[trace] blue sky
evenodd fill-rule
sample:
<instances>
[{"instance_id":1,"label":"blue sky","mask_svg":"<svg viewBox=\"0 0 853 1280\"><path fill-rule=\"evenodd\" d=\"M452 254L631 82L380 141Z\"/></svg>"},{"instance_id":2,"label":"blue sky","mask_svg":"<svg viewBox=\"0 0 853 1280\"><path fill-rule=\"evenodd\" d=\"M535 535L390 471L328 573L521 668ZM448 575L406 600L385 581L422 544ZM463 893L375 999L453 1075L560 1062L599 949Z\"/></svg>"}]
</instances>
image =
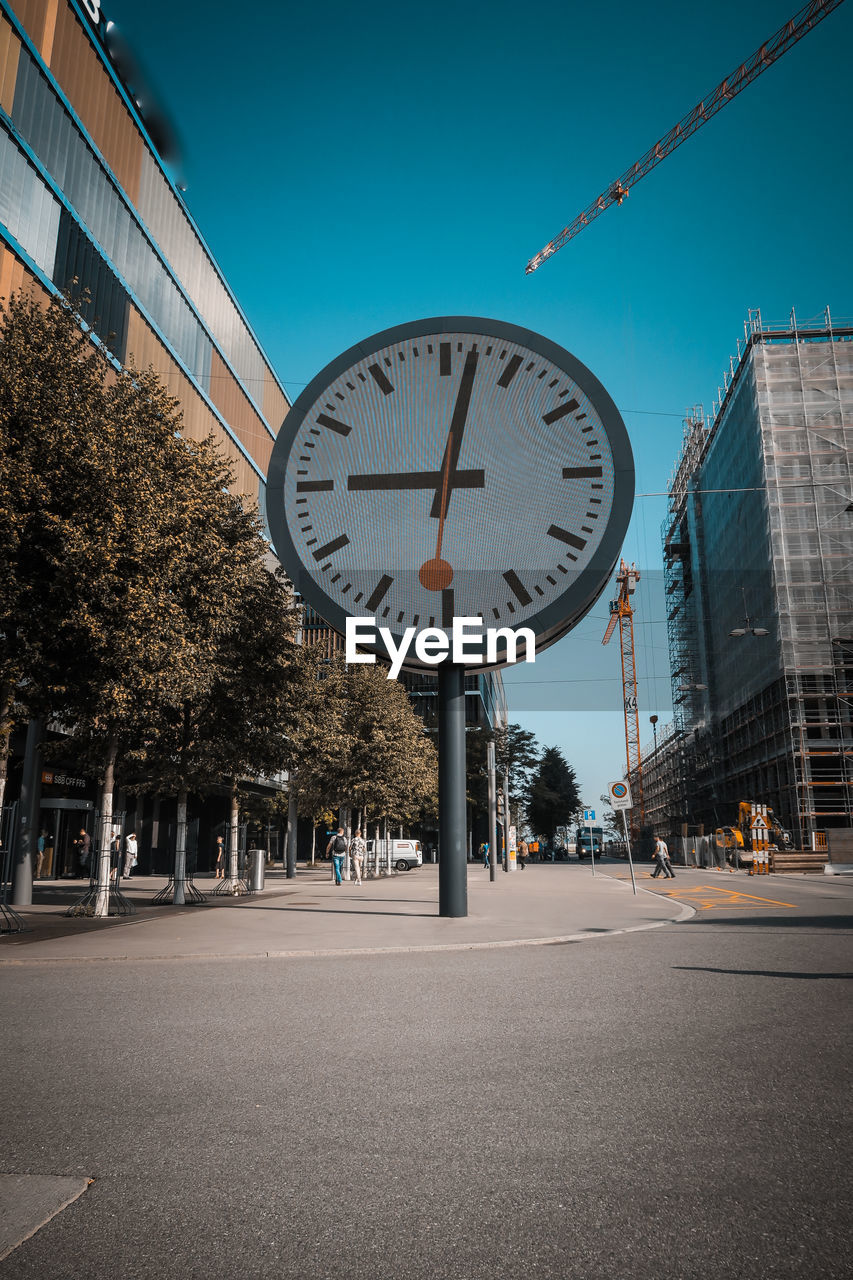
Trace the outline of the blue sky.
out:
<instances>
[{"instance_id":1,"label":"blue sky","mask_svg":"<svg viewBox=\"0 0 853 1280\"><path fill-rule=\"evenodd\" d=\"M835 318L853 317L853 257L850 246L853 5L842 5L612 208L529 278L526 261L795 12L798 0L721 0L704 7L663 0L653 7L619 2L600 7L544 0L417 4L294 4L105 0L104 11L124 32L182 138L188 205L291 398L333 357L366 335L408 320L442 314L482 315L529 327L567 348L598 376L622 411L635 452L638 496L624 551L644 572L636 619L642 737L650 740L649 715L671 718L659 530L687 407L713 401L750 307L771 320L818 317L828 305ZM625 768L618 642L602 649L609 590L572 636L505 677L511 718L565 752L590 803Z\"/></svg>"}]
</instances>

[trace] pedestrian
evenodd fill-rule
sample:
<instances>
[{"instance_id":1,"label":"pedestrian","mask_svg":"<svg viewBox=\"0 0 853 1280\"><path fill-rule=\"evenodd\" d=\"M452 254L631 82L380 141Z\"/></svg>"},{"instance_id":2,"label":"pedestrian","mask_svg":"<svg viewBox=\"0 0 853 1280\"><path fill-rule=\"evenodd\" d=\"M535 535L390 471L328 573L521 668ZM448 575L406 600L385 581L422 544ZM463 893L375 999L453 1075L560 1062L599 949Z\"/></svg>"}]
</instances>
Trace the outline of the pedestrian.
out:
<instances>
[{"instance_id":1,"label":"pedestrian","mask_svg":"<svg viewBox=\"0 0 853 1280\"><path fill-rule=\"evenodd\" d=\"M656 878L662 871L665 878L676 878L670 861L667 844L660 837L656 837L655 842L654 854L656 863L655 869L652 874L652 878Z\"/></svg>"},{"instance_id":2,"label":"pedestrian","mask_svg":"<svg viewBox=\"0 0 853 1280\"><path fill-rule=\"evenodd\" d=\"M138 846L136 832L131 832L125 839L125 851L123 875L125 879L130 879L133 869L137 864L137 858Z\"/></svg>"},{"instance_id":3,"label":"pedestrian","mask_svg":"<svg viewBox=\"0 0 853 1280\"><path fill-rule=\"evenodd\" d=\"M366 842L362 836L361 830L357 829L350 845L350 855L355 876L355 884L362 885L362 876L363 862L366 852Z\"/></svg>"},{"instance_id":4,"label":"pedestrian","mask_svg":"<svg viewBox=\"0 0 853 1280\"><path fill-rule=\"evenodd\" d=\"M214 849L214 855L215 877L217 879L224 878L224 840L222 834L216 837Z\"/></svg>"},{"instance_id":5,"label":"pedestrian","mask_svg":"<svg viewBox=\"0 0 853 1280\"><path fill-rule=\"evenodd\" d=\"M41 878L45 855L47 840L47 831L42 829L37 840L36 868L34 878L37 879Z\"/></svg>"},{"instance_id":6,"label":"pedestrian","mask_svg":"<svg viewBox=\"0 0 853 1280\"><path fill-rule=\"evenodd\" d=\"M489 849L490 847L488 842L482 842L480 846L480 851L483 861L483 869L489 869L490 864Z\"/></svg>"},{"instance_id":7,"label":"pedestrian","mask_svg":"<svg viewBox=\"0 0 853 1280\"><path fill-rule=\"evenodd\" d=\"M80 868L81 872L85 875L89 875L90 871L91 838L88 832L83 828L75 842L77 850Z\"/></svg>"},{"instance_id":8,"label":"pedestrian","mask_svg":"<svg viewBox=\"0 0 853 1280\"><path fill-rule=\"evenodd\" d=\"M111 882L117 879L118 870L121 863L121 839L120 828L115 828L110 841L110 860L111 864L110 877Z\"/></svg>"},{"instance_id":9,"label":"pedestrian","mask_svg":"<svg viewBox=\"0 0 853 1280\"><path fill-rule=\"evenodd\" d=\"M518 864L522 869L526 869L526 858L528 857L529 847L527 842L523 837L518 844L517 857Z\"/></svg>"},{"instance_id":10,"label":"pedestrian","mask_svg":"<svg viewBox=\"0 0 853 1280\"><path fill-rule=\"evenodd\" d=\"M343 828L339 827L336 834L332 836L326 847L326 853L332 855L333 868L335 884L339 886L342 882L343 861L347 851L347 843Z\"/></svg>"}]
</instances>

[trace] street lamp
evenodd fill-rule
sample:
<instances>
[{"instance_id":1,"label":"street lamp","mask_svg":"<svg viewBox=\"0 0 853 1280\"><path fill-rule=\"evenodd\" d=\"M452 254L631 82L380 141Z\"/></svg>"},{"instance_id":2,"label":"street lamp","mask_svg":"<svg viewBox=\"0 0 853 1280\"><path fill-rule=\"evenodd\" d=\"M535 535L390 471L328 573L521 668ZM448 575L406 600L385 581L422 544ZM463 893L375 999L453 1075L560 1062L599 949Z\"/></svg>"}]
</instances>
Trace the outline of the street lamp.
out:
<instances>
[{"instance_id":1,"label":"street lamp","mask_svg":"<svg viewBox=\"0 0 853 1280\"><path fill-rule=\"evenodd\" d=\"M745 622L745 626L732 629L729 633L729 637L739 638L747 634L751 634L759 637L766 636L770 633L766 628L753 626L749 618L744 587L741 588L744 607Z\"/></svg>"}]
</instances>

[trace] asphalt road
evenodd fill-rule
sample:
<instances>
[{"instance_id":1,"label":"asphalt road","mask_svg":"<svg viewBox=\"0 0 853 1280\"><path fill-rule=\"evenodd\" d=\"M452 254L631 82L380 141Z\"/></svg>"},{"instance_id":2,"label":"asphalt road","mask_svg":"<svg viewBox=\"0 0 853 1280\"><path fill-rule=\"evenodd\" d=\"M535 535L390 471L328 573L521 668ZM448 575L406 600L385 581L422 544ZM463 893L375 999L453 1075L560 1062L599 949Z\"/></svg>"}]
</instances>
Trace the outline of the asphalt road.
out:
<instances>
[{"instance_id":1,"label":"asphalt road","mask_svg":"<svg viewBox=\"0 0 853 1280\"><path fill-rule=\"evenodd\" d=\"M0 1263L3 1280L210 1278L397 1280L558 1280L591 1278L847 1277L851 1242L850 1116L853 883L778 877L701 884L655 883L699 908L694 920L653 930L566 944L461 952L312 958L27 966L0 971L4 1090L0 1166L5 1172L92 1176L91 1188Z\"/></svg>"}]
</instances>

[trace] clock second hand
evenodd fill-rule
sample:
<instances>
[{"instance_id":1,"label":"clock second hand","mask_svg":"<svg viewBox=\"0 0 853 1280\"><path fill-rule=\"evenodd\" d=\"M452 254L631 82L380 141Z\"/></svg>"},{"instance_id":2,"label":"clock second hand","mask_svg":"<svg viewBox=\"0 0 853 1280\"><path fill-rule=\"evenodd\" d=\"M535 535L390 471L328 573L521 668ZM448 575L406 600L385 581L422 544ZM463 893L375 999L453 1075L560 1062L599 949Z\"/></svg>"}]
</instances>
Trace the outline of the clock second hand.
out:
<instances>
[{"instance_id":1,"label":"clock second hand","mask_svg":"<svg viewBox=\"0 0 853 1280\"><path fill-rule=\"evenodd\" d=\"M477 350L471 350L467 355L453 412L441 470L440 501L438 489L431 512L432 516L438 515L439 522L435 555L421 566L419 573L420 584L427 590L438 592L448 588L453 578L453 567L441 555L444 528L450 494L449 477L458 460L477 367L478 355Z\"/></svg>"}]
</instances>

